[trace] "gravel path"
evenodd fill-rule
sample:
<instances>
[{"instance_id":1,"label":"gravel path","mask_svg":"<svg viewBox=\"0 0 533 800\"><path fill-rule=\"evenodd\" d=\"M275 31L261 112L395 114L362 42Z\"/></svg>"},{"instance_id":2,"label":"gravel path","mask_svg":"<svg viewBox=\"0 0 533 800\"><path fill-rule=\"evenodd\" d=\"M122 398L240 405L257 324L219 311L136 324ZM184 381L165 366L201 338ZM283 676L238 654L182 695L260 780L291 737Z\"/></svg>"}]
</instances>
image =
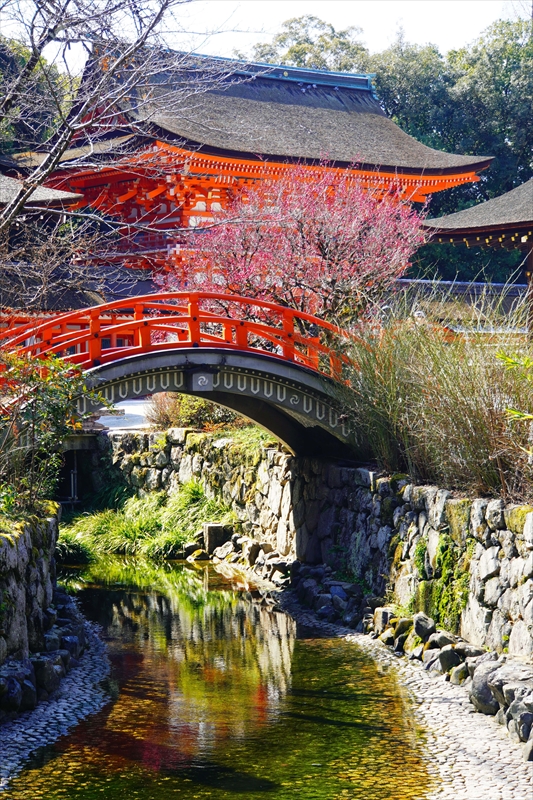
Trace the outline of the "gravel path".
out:
<instances>
[{"instance_id":1,"label":"gravel path","mask_svg":"<svg viewBox=\"0 0 533 800\"><path fill-rule=\"evenodd\" d=\"M301 607L288 593L280 597L280 606L298 621L312 628L318 628L334 636L343 636L364 650L380 663L396 671L400 683L405 686L412 700L416 720L426 732L425 748L429 772L434 776L436 787L423 800L533 800L533 762L523 762L522 746L512 742L503 726L499 725L494 718L476 712L463 688L444 681L441 675L427 672L420 663L396 656L385 645L362 634L355 634L347 628L318 621L313 613Z\"/></svg>"},{"instance_id":2,"label":"gravel path","mask_svg":"<svg viewBox=\"0 0 533 800\"><path fill-rule=\"evenodd\" d=\"M2 726L0 730L0 794L6 790L10 779L20 772L24 764L32 753L38 748L52 743L65 734L83 718L97 711L110 700L99 683L109 675L109 664L105 643L98 637L98 627L86 621L85 628L88 648L82 657L79 665L63 678L60 685L59 696L53 700L41 702L35 710L22 714L15 720Z\"/></svg>"}]
</instances>

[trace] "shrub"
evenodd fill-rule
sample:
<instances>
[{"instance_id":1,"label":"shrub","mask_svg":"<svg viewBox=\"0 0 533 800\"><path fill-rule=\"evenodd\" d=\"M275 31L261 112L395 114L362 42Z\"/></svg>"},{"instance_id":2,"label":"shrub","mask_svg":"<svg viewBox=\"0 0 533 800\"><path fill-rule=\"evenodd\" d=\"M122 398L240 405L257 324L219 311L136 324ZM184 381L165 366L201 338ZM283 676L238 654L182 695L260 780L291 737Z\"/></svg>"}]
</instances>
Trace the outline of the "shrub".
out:
<instances>
[{"instance_id":1,"label":"shrub","mask_svg":"<svg viewBox=\"0 0 533 800\"><path fill-rule=\"evenodd\" d=\"M248 424L245 420L234 412L204 399L178 393L158 393L152 397L151 403L147 410L146 416L151 425L159 430L166 430L172 427L190 427L207 430L212 430L223 425L229 425Z\"/></svg>"},{"instance_id":2,"label":"shrub","mask_svg":"<svg viewBox=\"0 0 533 800\"><path fill-rule=\"evenodd\" d=\"M0 348L0 513L16 515L37 510L39 501L50 497L54 492L62 462L62 445L70 434L81 427L81 418L76 411L76 399L84 394L89 400L103 399L85 386L85 379L80 369L54 355L47 355L40 358L30 358Z\"/></svg>"}]
</instances>

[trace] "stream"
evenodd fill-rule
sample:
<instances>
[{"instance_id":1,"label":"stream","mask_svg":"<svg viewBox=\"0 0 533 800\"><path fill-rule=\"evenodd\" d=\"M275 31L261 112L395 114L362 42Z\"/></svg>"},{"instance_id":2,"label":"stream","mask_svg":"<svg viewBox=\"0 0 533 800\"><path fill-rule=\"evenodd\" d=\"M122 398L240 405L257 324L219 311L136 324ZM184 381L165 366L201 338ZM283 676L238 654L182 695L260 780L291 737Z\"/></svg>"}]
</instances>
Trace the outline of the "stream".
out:
<instances>
[{"instance_id":1,"label":"stream","mask_svg":"<svg viewBox=\"0 0 533 800\"><path fill-rule=\"evenodd\" d=\"M86 800L106 797L110 800L228 799L325 800L424 800L431 785L423 755L424 736L414 723L408 697L391 672L344 639L322 638L319 632L301 626L258 591L233 584L207 564L193 566L182 562L160 566L148 561L112 557L86 568L63 570L60 580L77 596L86 617L101 625L112 667L107 687L111 700L100 712L85 719L52 746L40 748L2 797L11 800Z\"/></svg>"}]
</instances>

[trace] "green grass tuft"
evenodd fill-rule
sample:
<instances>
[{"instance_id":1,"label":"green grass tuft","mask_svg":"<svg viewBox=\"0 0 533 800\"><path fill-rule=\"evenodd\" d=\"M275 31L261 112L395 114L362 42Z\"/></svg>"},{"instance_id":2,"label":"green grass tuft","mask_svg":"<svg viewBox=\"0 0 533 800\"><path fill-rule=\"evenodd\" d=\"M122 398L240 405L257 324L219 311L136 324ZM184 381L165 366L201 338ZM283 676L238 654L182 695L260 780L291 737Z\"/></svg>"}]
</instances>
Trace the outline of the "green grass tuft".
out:
<instances>
[{"instance_id":1,"label":"green grass tuft","mask_svg":"<svg viewBox=\"0 0 533 800\"><path fill-rule=\"evenodd\" d=\"M90 547L78 534L64 529L56 545L55 553L55 557L58 562L65 564L79 565L91 563L96 559Z\"/></svg>"},{"instance_id":2,"label":"green grass tuft","mask_svg":"<svg viewBox=\"0 0 533 800\"><path fill-rule=\"evenodd\" d=\"M216 521L226 525L237 522L234 513L219 500L207 498L199 483L191 482L182 486L178 492L169 498L163 493L152 493L141 498L133 497L126 500L122 508L79 515L68 524L61 526L57 552L59 561L63 560L62 552L67 556L71 547L84 547L94 556L109 554L132 555L142 555L152 558L174 558L179 556L185 544L196 539L204 523Z\"/></svg>"}]
</instances>

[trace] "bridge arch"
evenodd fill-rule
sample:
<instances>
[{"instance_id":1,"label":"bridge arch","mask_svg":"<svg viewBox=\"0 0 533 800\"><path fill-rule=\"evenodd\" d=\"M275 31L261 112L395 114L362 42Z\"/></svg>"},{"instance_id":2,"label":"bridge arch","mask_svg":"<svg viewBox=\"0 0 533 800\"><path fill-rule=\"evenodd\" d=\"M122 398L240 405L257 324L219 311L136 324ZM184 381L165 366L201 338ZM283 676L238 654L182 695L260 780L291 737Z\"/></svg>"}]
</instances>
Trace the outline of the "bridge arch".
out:
<instances>
[{"instance_id":1,"label":"bridge arch","mask_svg":"<svg viewBox=\"0 0 533 800\"><path fill-rule=\"evenodd\" d=\"M112 403L162 391L181 392L205 398L240 413L269 430L297 454L352 458L355 438L349 415L344 370L352 365L342 353L342 343L351 336L332 324L311 315L272 303L235 295L207 292L168 292L125 299L16 326L2 332L5 347L30 357L42 357L51 352L77 365L86 373L88 385L98 390ZM87 411L87 398L80 398L79 411Z\"/></svg>"},{"instance_id":2,"label":"bridge arch","mask_svg":"<svg viewBox=\"0 0 533 800\"><path fill-rule=\"evenodd\" d=\"M239 353L211 348L171 350L136 355L90 369L86 374L87 385L100 393L111 403L164 391L182 393L200 397L231 409L257 423L280 439L292 452L299 455L353 458L355 439L351 422L346 412L345 389L331 379L298 365L286 363L274 357L246 352ZM84 413L90 410L87 398L80 398L79 411Z\"/></svg>"}]
</instances>

